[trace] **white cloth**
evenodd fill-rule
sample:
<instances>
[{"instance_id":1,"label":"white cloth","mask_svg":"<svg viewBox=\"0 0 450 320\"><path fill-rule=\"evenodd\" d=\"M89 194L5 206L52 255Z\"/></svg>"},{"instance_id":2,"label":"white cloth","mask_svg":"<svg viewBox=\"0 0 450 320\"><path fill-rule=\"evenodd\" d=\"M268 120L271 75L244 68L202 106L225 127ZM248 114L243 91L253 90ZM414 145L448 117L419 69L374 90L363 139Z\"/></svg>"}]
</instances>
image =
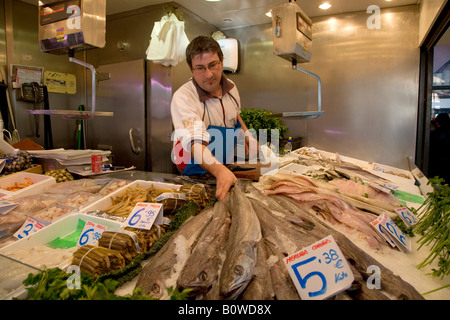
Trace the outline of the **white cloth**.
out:
<instances>
[{"instance_id":1,"label":"white cloth","mask_svg":"<svg viewBox=\"0 0 450 320\"><path fill-rule=\"evenodd\" d=\"M150 44L146 51L147 59L159 64L163 64L165 66L176 66L177 64L185 59L185 51L189 43L189 39L185 33L185 23L178 20L175 14L170 14L170 16L166 15L159 22L155 22L154 27L152 31Z\"/></svg>"}]
</instances>

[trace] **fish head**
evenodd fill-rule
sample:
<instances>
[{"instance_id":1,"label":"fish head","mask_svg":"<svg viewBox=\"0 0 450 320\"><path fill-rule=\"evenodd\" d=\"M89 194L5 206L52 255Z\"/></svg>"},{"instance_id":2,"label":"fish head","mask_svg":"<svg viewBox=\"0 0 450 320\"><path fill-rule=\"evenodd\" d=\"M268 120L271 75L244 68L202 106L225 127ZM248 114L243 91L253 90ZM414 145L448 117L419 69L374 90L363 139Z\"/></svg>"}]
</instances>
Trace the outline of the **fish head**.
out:
<instances>
[{"instance_id":1,"label":"fish head","mask_svg":"<svg viewBox=\"0 0 450 320\"><path fill-rule=\"evenodd\" d=\"M160 299L168 294L167 289L165 283L161 278L157 277L153 278L150 282L146 284L146 292L145 293L151 297L156 299Z\"/></svg>"},{"instance_id":2,"label":"fish head","mask_svg":"<svg viewBox=\"0 0 450 320\"><path fill-rule=\"evenodd\" d=\"M253 273L256 262L256 257L255 250L249 247L250 245L246 246L242 246L235 255L231 256L231 266L222 272L221 285L221 296L227 300L233 300L238 298L239 296L245 289L253 277Z\"/></svg>"},{"instance_id":3,"label":"fish head","mask_svg":"<svg viewBox=\"0 0 450 320\"><path fill-rule=\"evenodd\" d=\"M217 269L210 263L205 263L200 269L196 268L188 271L189 274L184 275L184 276L179 278L180 282L178 283L178 287L182 289L192 289L192 294L195 295L203 293L207 293L211 287L218 276Z\"/></svg>"}]
</instances>

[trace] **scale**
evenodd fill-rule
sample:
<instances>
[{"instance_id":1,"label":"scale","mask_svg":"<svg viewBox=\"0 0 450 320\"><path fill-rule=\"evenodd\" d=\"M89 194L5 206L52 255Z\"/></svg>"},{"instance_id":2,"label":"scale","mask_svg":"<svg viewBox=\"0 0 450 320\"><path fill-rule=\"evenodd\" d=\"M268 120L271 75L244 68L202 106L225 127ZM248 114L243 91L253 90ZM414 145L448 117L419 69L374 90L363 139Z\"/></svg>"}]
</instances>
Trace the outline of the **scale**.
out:
<instances>
[{"instance_id":1,"label":"scale","mask_svg":"<svg viewBox=\"0 0 450 320\"><path fill-rule=\"evenodd\" d=\"M310 61L312 54L309 50L312 42L312 21L300 8L294 0L288 2L275 7L271 10L272 17L273 39L273 50L274 54L292 63L293 70L297 70L315 78L318 84L318 98L317 111L297 112L284 112L270 115L269 117L283 118L314 119L325 113L321 108L321 80L318 75L298 67L297 63L304 63Z\"/></svg>"},{"instance_id":2,"label":"scale","mask_svg":"<svg viewBox=\"0 0 450 320\"><path fill-rule=\"evenodd\" d=\"M91 111L53 110L25 110L26 113L37 115L56 115L66 119L89 120L94 118L94 116L113 116L114 112L95 112L96 92L96 72L94 67L90 64L74 58L75 52L96 48L101 48L105 46L106 22L106 0L73 0L59 1L45 0L40 2L39 9L39 43L42 52L60 55L65 54L69 54L69 61L82 66L90 70L92 74L92 88Z\"/></svg>"}]
</instances>

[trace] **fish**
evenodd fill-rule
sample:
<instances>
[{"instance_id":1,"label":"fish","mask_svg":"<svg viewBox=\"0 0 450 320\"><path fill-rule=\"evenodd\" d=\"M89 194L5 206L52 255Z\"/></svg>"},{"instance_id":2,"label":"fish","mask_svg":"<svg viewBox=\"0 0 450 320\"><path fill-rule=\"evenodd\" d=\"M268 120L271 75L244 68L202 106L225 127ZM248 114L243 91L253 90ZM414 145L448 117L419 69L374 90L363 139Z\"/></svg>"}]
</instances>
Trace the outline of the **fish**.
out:
<instances>
[{"instance_id":1,"label":"fish","mask_svg":"<svg viewBox=\"0 0 450 320\"><path fill-rule=\"evenodd\" d=\"M218 278L224 260L226 243L227 242L231 221L230 213L224 201L217 201L214 206L214 210L212 220L205 228L197 241L198 243L193 250L178 278L177 285L180 291L183 289L188 288L192 290L190 295L193 296L201 294L205 294L211 289L213 284Z\"/></svg>"},{"instance_id":2,"label":"fish","mask_svg":"<svg viewBox=\"0 0 450 320\"><path fill-rule=\"evenodd\" d=\"M154 256L149 259L147 264L142 269L138 277L135 287L141 288L143 293L148 295L153 298L163 300L168 298L168 290L170 287L175 288L178 276L185 264L193 248L192 247L195 241L212 218L215 209L211 207L190 218L182 224L176 232L171 236L169 240Z\"/></svg>"},{"instance_id":3,"label":"fish","mask_svg":"<svg viewBox=\"0 0 450 320\"><path fill-rule=\"evenodd\" d=\"M370 213L361 211L356 208L349 202L342 198L340 194L330 189L319 187L319 182L316 182L306 177L300 176L294 176L290 177L282 177L281 180L275 180L270 187L262 192L267 195L283 194L294 199L297 202L301 203L302 207L319 208L322 216L327 220L333 223L336 221L345 225L361 233L372 247L377 249L381 249L385 242L376 232L371 225L370 222L376 219L377 216Z\"/></svg>"},{"instance_id":4,"label":"fish","mask_svg":"<svg viewBox=\"0 0 450 320\"><path fill-rule=\"evenodd\" d=\"M255 213L249 200L244 194L242 189L241 180L238 180L230 191L229 205L232 219L230 229L226 250L226 255L220 276L219 283L219 292L222 299L229 300L237 299L251 281L256 264L257 248L257 244L262 239L260 223Z\"/></svg>"},{"instance_id":5,"label":"fish","mask_svg":"<svg viewBox=\"0 0 450 320\"><path fill-rule=\"evenodd\" d=\"M275 298L275 294L267 260L268 259L265 244L264 246L264 241L260 241L257 246L257 257L256 266L253 274L253 278L241 296L241 300L272 300Z\"/></svg>"},{"instance_id":6,"label":"fish","mask_svg":"<svg viewBox=\"0 0 450 320\"><path fill-rule=\"evenodd\" d=\"M410 284L384 266L371 256L357 246L343 234L328 225L315 216L309 216L308 212L304 210L298 210L296 214L303 215L308 215L315 223L315 227L313 231L321 238L332 235L349 264L355 268L362 276L364 281L360 286L366 286L366 282L371 275L368 271L369 266L379 266L382 280L380 292L391 299L402 300L424 300L424 297ZM292 208L296 206L295 202L288 198L280 195L271 196L280 206L284 206Z\"/></svg>"},{"instance_id":7,"label":"fish","mask_svg":"<svg viewBox=\"0 0 450 320\"><path fill-rule=\"evenodd\" d=\"M300 300L300 297L298 293L287 269L284 264L283 259L284 257L281 252L277 249L276 245L264 240L264 245L266 249L267 258L267 262L268 266L275 298L277 300Z\"/></svg>"}]
</instances>

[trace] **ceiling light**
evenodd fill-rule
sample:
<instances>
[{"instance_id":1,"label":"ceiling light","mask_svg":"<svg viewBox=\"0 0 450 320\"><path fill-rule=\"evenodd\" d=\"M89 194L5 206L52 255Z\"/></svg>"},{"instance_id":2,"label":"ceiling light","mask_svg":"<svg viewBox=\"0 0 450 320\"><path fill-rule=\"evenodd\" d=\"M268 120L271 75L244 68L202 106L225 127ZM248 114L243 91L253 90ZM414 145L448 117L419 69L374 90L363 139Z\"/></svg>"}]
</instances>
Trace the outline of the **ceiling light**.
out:
<instances>
[{"instance_id":1,"label":"ceiling light","mask_svg":"<svg viewBox=\"0 0 450 320\"><path fill-rule=\"evenodd\" d=\"M271 11L268 11L265 15L270 18L272 17L272 15Z\"/></svg>"},{"instance_id":2,"label":"ceiling light","mask_svg":"<svg viewBox=\"0 0 450 320\"><path fill-rule=\"evenodd\" d=\"M319 8L325 10L329 9L331 6L329 3L324 3L320 5Z\"/></svg>"},{"instance_id":3,"label":"ceiling light","mask_svg":"<svg viewBox=\"0 0 450 320\"><path fill-rule=\"evenodd\" d=\"M206 0L204 1L211 2L219 2L223 0Z\"/></svg>"}]
</instances>

